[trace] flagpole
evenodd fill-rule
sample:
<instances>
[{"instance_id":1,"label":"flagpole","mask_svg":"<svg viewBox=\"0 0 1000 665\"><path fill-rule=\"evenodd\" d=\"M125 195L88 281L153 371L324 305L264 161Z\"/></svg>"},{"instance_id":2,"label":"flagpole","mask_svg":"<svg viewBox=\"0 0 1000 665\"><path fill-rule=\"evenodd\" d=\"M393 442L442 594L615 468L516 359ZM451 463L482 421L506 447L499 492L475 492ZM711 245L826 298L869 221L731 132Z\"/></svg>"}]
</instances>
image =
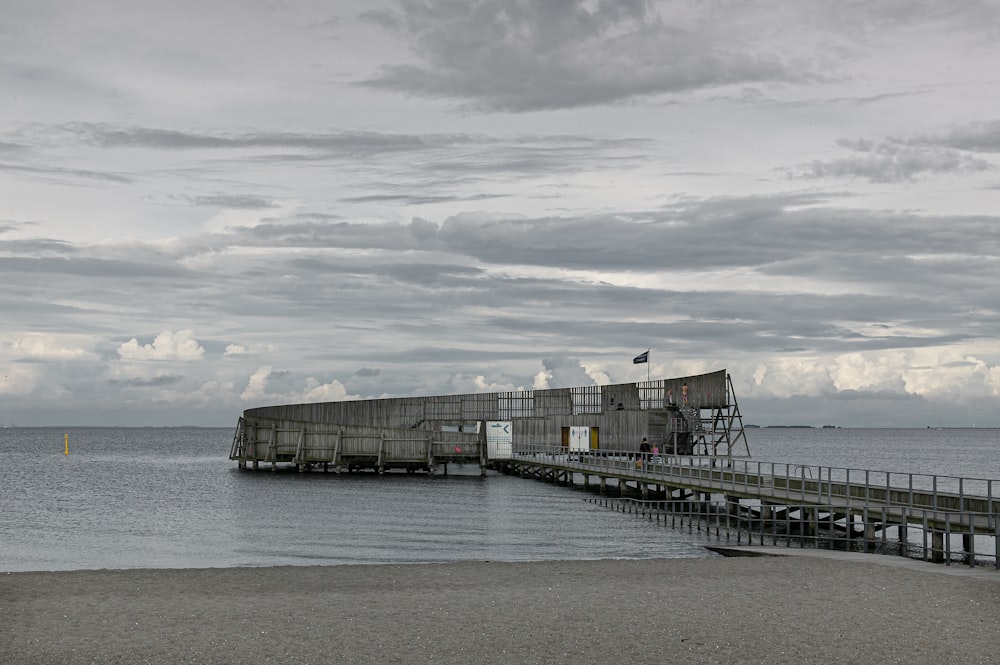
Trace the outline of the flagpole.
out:
<instances>
[{"instance_id":1,"label":"flagpole","mask_svg":"<svg viewBox=\"0 0 1000 665\"><path fill-rule=\"evenodd\" d=\"M650 371L649 366L650 368L649 355L650 349L647 349L647 363L646 361L647 367L647 383L649 382L650 378Z\"/></svg>"}]
</instances>

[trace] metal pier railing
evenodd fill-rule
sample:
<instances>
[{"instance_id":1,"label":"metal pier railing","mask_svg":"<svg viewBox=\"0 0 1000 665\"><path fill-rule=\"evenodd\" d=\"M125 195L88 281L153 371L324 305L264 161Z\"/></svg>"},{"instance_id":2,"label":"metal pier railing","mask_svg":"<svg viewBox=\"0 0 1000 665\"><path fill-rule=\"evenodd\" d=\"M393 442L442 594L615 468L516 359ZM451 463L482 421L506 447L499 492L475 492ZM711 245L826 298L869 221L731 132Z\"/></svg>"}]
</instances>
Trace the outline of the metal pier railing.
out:
<instances>
[{"instance_id":1,"label":"metal pier railing","mask_svg":"<svg viewBox=\"0 0 1000 665\"><path fill-rule=\"evenodd\" d=\"M948 564L957 561L973 565L987 563L1000 568L1000 497L996 496L1000 481L994 480L697 456L653 456L624 451L602 450L568 451L563 447L520 446L507 463L514 472L575 484L578 476L589 487L596 476L602 495L609 494L608 479L617 482L618 496L599 499L631 511L639 511L674 521L688 519L700 524L744 545L755 542L900 554Z\"/></svg>"}]
</instances>

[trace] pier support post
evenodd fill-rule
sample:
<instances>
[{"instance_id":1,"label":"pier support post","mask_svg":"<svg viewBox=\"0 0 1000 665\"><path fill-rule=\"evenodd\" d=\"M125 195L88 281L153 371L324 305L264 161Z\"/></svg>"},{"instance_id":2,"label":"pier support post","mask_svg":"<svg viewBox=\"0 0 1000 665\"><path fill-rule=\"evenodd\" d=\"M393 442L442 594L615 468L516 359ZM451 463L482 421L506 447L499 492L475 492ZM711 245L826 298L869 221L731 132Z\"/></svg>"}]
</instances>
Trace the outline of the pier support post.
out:
<instances>
[{"instance_id":1,"label":"pier support post","mask_svg":"<svg viewBox=\"0 0 1000 665\"><path fill-rule=\"evenodd\" d=\"M866 552L873 551L876 544L876 539L875 534L876 526L869 517L865 515L863 525L863 536L864 540L863 545L863 551Z\"/></svg>"},{"instance_id":2,"label":"pier support post","mask_svg":"<svg viewBox=\"0 0 1000 665\"><path fill-rule=\"evenodd\" d=\"M811 507L802 506L799 508L800 516L800 534L803 538L815 535L814 530L814 523L817 510Z\"/></svg>"},{"instance_id":3,"label":"pier support post","mask_svg":"<svg viewBox=\"0 0 1000 665\"><path fill-rule=\"evenodd\" d=\"M972 533L967 533L962 535L964 559L971 568L975 565L975 552L974 537Z\"/></svg>"},{"instance_id":4,"label":"pier support post","mask_svg":"<svg viewBox=\"0 0 1000 665\"><path fill-rule=\"evenodd\" d=\"M931 561L934 563L943 563L945 559L944 542L944 533L940 531L932 531L931 536Z\"/></svg>"},{"instance_id":5,"label":"pier support post","mask_svg":"<svg viewBox=\"0 0 1000 665\"><path fill-rule=\"evenodd\" d=\"M268 456L271 460L271 468L272 472L277 470L276 459L277 431L277 424L272 422L272 425L268 442Z\"/></svg>"},{"instance_id":6,"label":"pier support post","mask_svg":"<svg viewBox=\"0 0 1000 665\"><path fill-rule=\"evenodd\" d=\"M335 469L335 473L340 474L341 472L341 466L339 461L339 457L341 441L341 430L338 429L335 436L334 447L332 462Z\"/></svg>"},{"instance_id":7,"label":"pier support post","mask_svg":"<svg viewBox=\"0 0 1000 665\"><path fill-rule=\"evenodd\" d=\"M772 504L766 502L762 502L760 508L760 514L761 518L762 526L770 524L773 519L773 508Z\"/></svg>"},{"instance_id":8,"label":"pier support post","mask_svg":"<svg viewBox=\"0 0 1000 665\"><path fill-rule=\"evenodd\" d=\"M601 476L599 482L599 491L601 496L605 496L607 488L607 480L605 476Z\"/></svg>"}]
</instances>

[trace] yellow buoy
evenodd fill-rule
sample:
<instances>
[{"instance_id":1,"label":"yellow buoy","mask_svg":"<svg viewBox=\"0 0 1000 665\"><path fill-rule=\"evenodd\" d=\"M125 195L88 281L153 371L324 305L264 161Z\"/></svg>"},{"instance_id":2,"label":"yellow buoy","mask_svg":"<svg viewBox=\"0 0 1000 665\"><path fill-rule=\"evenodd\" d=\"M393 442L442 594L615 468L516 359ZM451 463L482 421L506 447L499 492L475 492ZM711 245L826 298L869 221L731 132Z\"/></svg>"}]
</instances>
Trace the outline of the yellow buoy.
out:
<instances>
[{"instance_id":1,"label":"yellow buoy","mask_svg":"<svg viewBox=\"0 0 1000 665\"><path fill-rule=\"evenodd\" d=\"M64 436L65 445L64 454L67 455L69 454L69 436L67 432Z\"/></svg>"}]
</instances>

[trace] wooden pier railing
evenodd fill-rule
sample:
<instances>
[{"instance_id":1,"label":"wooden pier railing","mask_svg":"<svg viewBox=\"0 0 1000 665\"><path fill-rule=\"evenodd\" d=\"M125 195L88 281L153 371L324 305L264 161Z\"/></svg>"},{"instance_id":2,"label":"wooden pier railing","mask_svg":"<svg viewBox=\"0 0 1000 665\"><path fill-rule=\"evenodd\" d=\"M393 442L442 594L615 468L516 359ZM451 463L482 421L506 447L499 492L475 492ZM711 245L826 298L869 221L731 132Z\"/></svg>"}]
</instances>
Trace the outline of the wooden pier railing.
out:
<instances>
[{"instance_id":1,"label":"wooden pier railing","mask_svg":"<svg viewBox=\"0 0 1000 665\"><path fill-rule=\"evenodd\" d=\"M944 563L959 561L972 565L986 563L1000 568L997 552L1000 547L1000 481L993 480L776 463L695 456L642 456L626 451L588 451L570 454L565 449L528 445L515 451L512 458L496 465L505 472L567 485L579 484L598 493L608 505L658 516L686 517L704 522L707 534L713 524L716 532L749 544L767 539L787 545L845 547L867 551L887 551Z\"/></svg>"},{"instance_id":2,"label":"wooden pier railing","mask_svg":"<svg viewBox=\"0 0 1000 665\"><path fill-rule=\"evenodd\" d=\"M713 455L644 455L635 451L598 449L571 451L565 446L514 444L504 459L490 459L483 429L474 430L334 424L256 415L251 420L240 419L229 456L243 467L290 465L300 471L372 469L379 473L392 469L435 472L450 462L478 464L483 475L489 467L508 473L569 485L579 483L620 506L659 515L693 519L742 544L767 539L802 546L825 546L900 553L945 563L961 561L973 566L985 562L1000 568L1000 481L931 475L764 462Z\"/></svg>"},{"instance_id":3,"label":"wooden pier railing","mask_svg":"<svg viewBox=\"0 0 1000 665\"><path fill-rule=\"evenodd\" d=\"M482 436L475 432L447 431L320 423L259 417L249 421L241 418L234 436L229 458L238 462L240 469L250 468L257 469L263 464L275 469L280 465L292 465L301 472L318 467L336 472L372 469L380 473L390 469L403 469L409 472L420 470L436 473L440 466L446 470L448 463L478 463L484 473L486 467L485 448L481 443Z\"/></svg>"}]
</instances>

